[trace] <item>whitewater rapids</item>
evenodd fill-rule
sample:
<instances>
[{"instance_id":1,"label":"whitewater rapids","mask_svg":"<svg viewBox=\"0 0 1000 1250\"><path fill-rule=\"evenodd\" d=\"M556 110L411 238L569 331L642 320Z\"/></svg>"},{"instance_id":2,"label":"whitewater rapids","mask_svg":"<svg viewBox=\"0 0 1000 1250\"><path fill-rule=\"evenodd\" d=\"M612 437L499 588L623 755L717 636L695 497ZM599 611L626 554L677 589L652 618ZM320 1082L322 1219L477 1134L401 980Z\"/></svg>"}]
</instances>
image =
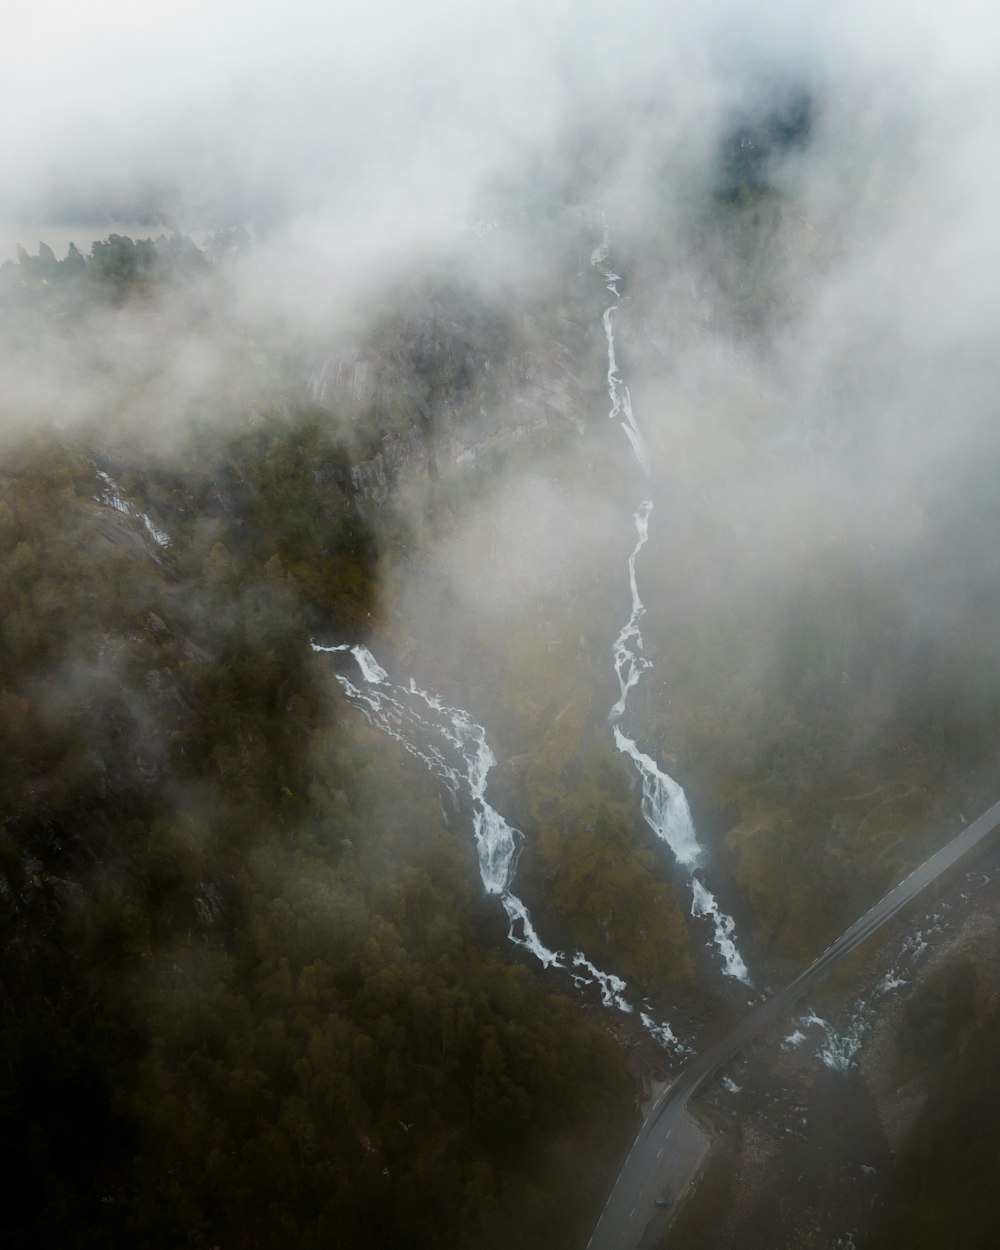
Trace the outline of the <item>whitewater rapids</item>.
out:
<instances>
[{"instance_id":1,"label":"whitewater rapids","mask_svg":"<svg viewBox=\"0 0 1000 1250\"><path fill-rule=\"evenodd\" d=\"M623 731L620 724L630 695L651 663L645 655L640 623L646 611L638 587L637 560L649 537L649 520L655 506L650 498L641 502L633 517L637 540L627 562L631 605L631 614L612 645L612 659L619 686L619 696L609 713L616 748L633 762L642 782L641 814L656 836L668 846L678 864L689 871L692 894L691 916L710 920L713 930L713 941L721 959L724 975L750 985L749 972L735 941L735 921L721 910L711 892L694 873L704 858L683 788L671 777ZM614 316L620 305L616 302L603 311L602 320L607 342L607 389L611 404L609 418L618 422L629 440L635 460L648 478L651 470L648 448L636 421L629 391L618 368L615 351ZM609 231L605 220L602 244L592 252L591 262L604 279L606 288L617 300L622 298L618 285L622 278L606 265L609 252Z\"/></svg>"},{"instance_id":2,"label":"whitewater rapids","mask_svg":"<svg viewBox=\"0 0 1000 1250\"><path fill-rule=\"evenodd\" d=\"M392 738L445 783L456 800L462 795L470 802L480 878L487 894L498 898L508 918L510 942L528 952L545 967L566 970L578 988L596 985L603 1005L633 1015L636 1009L625 995L628 987L624 979L600 969L580 950L570 956L547 947L537 933L525 903L513 892L512 885L525 835L511 825L486 798L488 776L497 761L483 729L464 710L446 704L438 695L418 687L412 679L405 685L395 684L367 647L349 644L326 646L313 641L312 650L319 653L350 653L358 667L360 684L341 673L334 674L349 700L362 711L371 725ZM652 1037L666 1047L686 1051L668 1024L658 1022L643 1011L638 1016Z\"/></svg>"}]
</instances>

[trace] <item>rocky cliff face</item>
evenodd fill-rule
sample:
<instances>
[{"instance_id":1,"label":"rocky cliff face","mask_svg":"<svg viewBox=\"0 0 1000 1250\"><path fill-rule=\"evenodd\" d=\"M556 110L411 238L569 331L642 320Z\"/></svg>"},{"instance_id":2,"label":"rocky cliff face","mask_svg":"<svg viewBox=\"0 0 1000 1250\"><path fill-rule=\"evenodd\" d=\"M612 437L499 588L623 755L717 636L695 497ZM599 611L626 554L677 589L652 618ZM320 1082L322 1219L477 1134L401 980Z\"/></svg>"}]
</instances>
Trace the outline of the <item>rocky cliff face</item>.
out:
<instances>
[{"instance_id":1,"label":"rocky cliff face","mask_svg":"<svg viewBox=\"0 0 1000 1250\"><path fill-rule=\"evenodd\" d=\"M409 292L399 309L373 326L364 340L316 354L307 368L310 398L348 423L348 450L339 463L325 463L316 470L320 478L365 501L385 505L399 477L410 471L432 482L560 423L578 434L600 393L596 319L583 312L527 300L524 308L511 305L509 296L492 298L446 285L430 292Z\"/></svg>"},{"instance_id":2,"label":"rocky cliff face","mask_svg":"<svg viewBox=\"0 0 1000 1250\"><path fill-rule=\"evenodd\" d=\"M406 467L421 466L433 477L435 465L425 431L415 424L398 434L385 434L377 451L358 462L345 465L326 463L315 470L316 484L332 484L350 496L382 506L388 501L393 484Z\"/></svg>"}]
</instances>

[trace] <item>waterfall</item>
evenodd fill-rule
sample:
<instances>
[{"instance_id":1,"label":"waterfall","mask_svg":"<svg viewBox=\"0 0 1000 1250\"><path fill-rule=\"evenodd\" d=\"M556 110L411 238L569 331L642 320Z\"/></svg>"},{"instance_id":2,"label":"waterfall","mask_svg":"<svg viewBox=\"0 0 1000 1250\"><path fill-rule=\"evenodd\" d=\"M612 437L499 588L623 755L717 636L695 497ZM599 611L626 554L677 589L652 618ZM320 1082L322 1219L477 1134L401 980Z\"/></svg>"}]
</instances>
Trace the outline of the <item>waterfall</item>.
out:
<instances>
[{"instance_id":1,"label":"waterfall","mask_svg":"<svg viewBox=\"0 0 1000 1250\"><path fill-rule=\"evenodd\" d=\"M96 498L96 502L109 506L124 515L139 520L149 535L160 548L168 548L171 544L170 537L153 522L148 515L137 508L124 496L119 486L106 472L95 468L96 473L104 485L100 495Z\"/></svg>"},{"instance_id":2,"label":"waterfall","mask_svg":"<svg viewBox=\"0 0 1000 1250\"><path fill-rule=\"evenodd\" d=\"M361 685L339 672L335 676L350 701L365 715L371 725L401 744L406 751L442 780L456 799L463 797L470 802L480 878L487 894L498 898L509 920L508 936L511 942L537 959L543 967L567 970L577 988L596 985L604 1005L632 1015L636 1011L626 996L627 983L618 976L602 971L579 950L571 956L549 949L540 939L524 902L513 891L512 886L524 838L486 798L488 776L497 761L483 729L466 711L446 704L439 696L418 686L412 679L405 685L396 684L365 646L346 644L327 646L312 642L312 649L319 653L349 652L358 667ZM645 1012L639 1012L643 1024L657 1041L679 1052L685 1050L668 1025L654 1020Z\"/></svg>"},{"instance_id":3,"label":"waterfall","mask_svg":"<svg viewBox=\"0 0 1000 1250\"><path fill-rule=\"evenodd\" d=\"M633 518L638 539L627 561L632 612L612 646L613 665L619 684L619 697L609 712L615 744L633 763L642 781L641 814L656 836L668 845L678 864L689 870L692 895L691 916L710 919L713 927L713 940L721 958L725 975L750 985L749 973L735 943L735 921L720 909L713 895L694 872L704 858L683 788L657 765L653 758L640 750L635 741L624 733L620 725L630 694L651 664L644 654L640 623L646 611L638 588L637 559L649 536L649 520L655 504L648 498L641 502ZM633 412L629 390L618 369L615 352L614 315L620 305L616 302L604 310L602 317L608 352L607 389L611 404L608 418L618 421L629 440L636 462L648 478L651 471L648 449ZM609 230L604 220L602 244L592 252L591 262L604 279L606 288L618 301L622 298L617 285L622 278L606 265L609 253Z\"/></svg>"}]
</instances>

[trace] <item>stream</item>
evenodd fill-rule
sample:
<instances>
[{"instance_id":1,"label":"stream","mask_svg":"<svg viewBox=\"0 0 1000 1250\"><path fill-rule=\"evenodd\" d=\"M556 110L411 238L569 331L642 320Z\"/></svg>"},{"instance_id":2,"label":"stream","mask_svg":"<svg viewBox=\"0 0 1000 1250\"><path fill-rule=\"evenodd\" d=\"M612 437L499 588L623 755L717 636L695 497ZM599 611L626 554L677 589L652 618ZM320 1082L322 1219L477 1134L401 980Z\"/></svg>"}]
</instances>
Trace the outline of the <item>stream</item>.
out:
<instances>
[{"instance_id":1,"label":"stream","mask_svg":"<svg viewBox=\"0 0 1000 1250\"><path fill-rule=\"evenodd\" d=\"M735 941L735 921L720 909L714 895L696 874L706 857L697 837L684 789L620 728L630 694L653 663L645 656L640 623L646 612L638 588L637 560L649 537L649 522L655 504L648 498L640 503L633 517L638 540L627 561L632 612L612 646L613 664L621 693L609 713L615 744L633 763L642 781L641 813L654 834L667 845L679 866L688 871L692 895L691 916L710 920L724 975L751 986L750 975ZM607 390L612 404L608 417L620 424L630 444L636 461L647 478L652 474L648 448L634 415L629 389L618 370L615 352L614 317L622 297L618 287L621 277L608 267L609 233L605 219L601 245L592 252L591 261L616 301L602 313L608 353Z\"/></svg>"},{"instance_id":2,"label":"stream","mask_svg":"<svg viewBox=\"0 0 1000 1250\"><path fill-rule=\"evenodd\" d=\"M581 950L568 954L550 949L539 937L524 901L512 889L524 835L510 824L486 798L488 779L496 760L483 728L464 710L446 704L438 695L418 687L412 679L406 685L394 683L365 646L347 644L325 646L313 641L312 649L320 653L350 653L358 668L360 683L339 672L335 676L351 703L363 713L370 724L393 739L445 784L457 806L463 798L471 808L473 832L481 881L487 894L498 898L509 920L508 939L539 961L546 968L564 969L578 988L596 985L603 1005L631 1015L637 1010L626 996L625 980L596 966ZM640 1008L638 1018L655 1041L677 1053L689 1053L670 1027Z\"/></svg>"},{"instance_id":3,"label":"stream","mask_svg":"<svg viewBox=\"0 0 1000 1250\"><path fill-rule=\"evenodd\" d=\"M663 1047L678 1054L691 1053L668 1024L653 1017L646 999L637 1008L628 997L625 980L596 966L582 950L570 954L549 948L539 935L525 903L512 889L525 835L509 823L487 798L488 777L496 761L485 731L465 710L450 705L411 679L404 684L394 681L365 646L347 643L328 645L312 642L314 652L349 654L357 668L356 678L338 670L335 675L350 702L361 711L371 725L400 744L445 785L460 811L463 803L470 812L479 871L484 891L498 900L508 918L508 939L547 969L563 970L579 989L595 985L604 1006L637 1016L648 1033ZM629 695L652 664L645 655L640 625L646 610L639 593L637 560L648 539L653 502L645 498L633 516L638 539L627 561L632 612L612 644L612 657L620 694L609 714L615 745L631 760L642 782L641 815L687 874L692 896L690 915L709 920L724 975L750 986L749 973L736 944L734 920L721 911L715 898L698 874L707 856L699 843L684 790L622 728ZM612 406L609 416L621 425L637 463L647 479L651 474L650 452L634 415L630 394L615 357L614 316L621 296L617 285L622 279L605 265L609 254L608 231L605 222L603 241L590 258L616 301L602 313L608 356L607 387Z\"/></svg>"}]
</instances>

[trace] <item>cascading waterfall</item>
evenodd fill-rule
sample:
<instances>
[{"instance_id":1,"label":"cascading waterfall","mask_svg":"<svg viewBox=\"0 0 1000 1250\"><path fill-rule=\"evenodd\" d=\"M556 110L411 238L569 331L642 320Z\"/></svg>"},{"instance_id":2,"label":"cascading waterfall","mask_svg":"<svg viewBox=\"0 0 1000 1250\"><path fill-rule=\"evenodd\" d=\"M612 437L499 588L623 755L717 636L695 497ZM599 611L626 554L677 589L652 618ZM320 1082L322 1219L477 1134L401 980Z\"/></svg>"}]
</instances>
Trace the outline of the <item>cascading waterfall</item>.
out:
<instances>
[{"instance_id":1,"label":"cascading waterfall","mask_svg":"<svg viewBox=\"0 0 1000 1250\"><path fill-rule=\"evenodd\" d=\"M812 1010L798 1020L796 1029L783 1040L783 1048L788 1049L800 1047L807 1039L809 1029L820 1029L822 1037L817 1053L824 1065L833 1070L846 1073L852 1066L876 1018L879 1004L890 993L909 985L917 967L933 936L944 932L943 912L948 909L947 903L941 912L936 912L924 920L923 925L907 935L891 965L868 996L857 999L852 1007L847 1025L840 1030ZM967 874L966 881L970 881L974 874Z\"/></svg>"},{"instance_id":2,"label":"cascading waterfall","mask_svg":"<svg viewBox=\"0 0 1000 1250\"><path fill-rule=\"evenodd\" d=\"M668 845L677 862L691 872L692 917L709 919L713 926L713 940L722 960L724 974L750 985L749 973L736 945L734 919L721 911L714 896L694 873L703 857L684 790L620 729L629 694L652 663L644 656L640 622L646 611L639 593L636 566L638 557L649 536L649 518L654 506L652 500L645 499L633 516L638 539L628 559L631 613L611 648L621 694L609 713L616 747L633 761L642 781L642 815L657 837ZM606 308L602 317L607 343L608 358L607 389L612 404L608 418L619 422L628 439L637 463L648 477L651 469L648 449L633 412L630 393L618 369L615 352L613 317L619 306L617 302ZM622 278L606 265L610 248L608 225L604 219L602 244L592 252L591 261L616 301L622 298L617 285Z\"/></svg>"},{"instance_id":3,"label":"cascading waterfall","mask_svg":"<svg viewBox=\"0 0 1000 1250\"><path fill-rule=\"evenodd\" d=\"M112 508L124 515L134 518L140 521L148 534L159 547L166 548L171 545L170 537L153 522L148 515L142 512L126 499L117 483L106 472L95 468L96 473L105 486L96 501Z\"/></svg>"},{"instance_id":4,"label":"cascading waterfall","mask_svg":"<svg viewBox=\"0 0 1000 1250\"><path fill-rule=\"evenodd\" d=\"M602 317L608 348L607 389L612 402L612 408L609 414L610 419L619 421L631 445L634 455L648 477L651 469L648 448L634 417L629 390L618 369L615 354L612 318L618 307L617 303L605 310ZM616 284L622 279L605 265L609 252L610 243L608 225L604 220L602 244L592 253L591 261L605 279L606 288L618 299L622 298Z\"/></svg>"},{"instance_id":5,"label":"cascading waterfall","mask_svg":"<svg viewBox=\"0 0 1000 1250\"><path fill-rule=\"evenodd\" d=\"M535 957L544 967L565 969L579 988L597 985L603 1005L631 1014L635 1009L625 996L626 982L613 974L602 971L580 951L570 956L547 948L537 934L525 904L511 889L523 838L486 799L488 776L496 761L483 729L464 710L447 705L436 695L418 687L412 679L406 687L394 684L366 647L348 644L326 646L314 642L311 649L320 653L349 652L357 664L363 682L360 686L339 672L335 677L352 703L361 710L371 724L395 740L445 783L456 800L463 795L470 801L480 875L486 893L498 897L509 919L509 940ZM686 1050L666 1023L659 1023L642 1010L639 1017L653 1038L678 1052Z\"/></svg>"},{"instance_id":6,"label":"cascading waterfall","mask_svg":"<svg viewBox=\"0 0 1000 1250\"><path fill-rule=\"evenodd\" d=\"M604 1005L631 1014L636 1010L624 995L628 985L620 978L598 968L580 950L571 956L550 949L540 940L524 903L511 888L524 838L486 799L487 779L496 761L483 729L464 710L452 707L411 680L406 687L394 683L365 646L347 644L329 646L313 643L316 652L350 652L363 679L360 686L341 673L335 675L350 701L361 710L371 724L394 739L446 784L456 800L463 794L470 801L480 874L486 893L498 897L509 919L509 940L533 955L544 967L565 969L578 987L597 985ZM646 610L639 596L636 561L648 537L648 524L653 502L645 499L634 516L638 539L628 561L632 610L612 649L621 693L610 714L616 746L633 760L643 784L642 814L652 829L670 848L678 862L691 870L692 916L711 918L725 973L749 984L747 969L736 947L733 919L721 912L712 894L693 873L702 856L684 790L623 732L619 723L625 711L628 695L650 663L645 657L639 624ZM612 405L609 416L620 423L640 467L650 475L649 451L633 412L630 393L616 364L613 325L617 302L602 314L608 349L607 389ZM638 1017L653 1039L678 1053L688 1051L666 1023L657 1022L647 1011L639 1009ZM603 241L590 258L617 301L620 277L605 265L610 249L606 222Z\"/></svg>"}]
</instances>

